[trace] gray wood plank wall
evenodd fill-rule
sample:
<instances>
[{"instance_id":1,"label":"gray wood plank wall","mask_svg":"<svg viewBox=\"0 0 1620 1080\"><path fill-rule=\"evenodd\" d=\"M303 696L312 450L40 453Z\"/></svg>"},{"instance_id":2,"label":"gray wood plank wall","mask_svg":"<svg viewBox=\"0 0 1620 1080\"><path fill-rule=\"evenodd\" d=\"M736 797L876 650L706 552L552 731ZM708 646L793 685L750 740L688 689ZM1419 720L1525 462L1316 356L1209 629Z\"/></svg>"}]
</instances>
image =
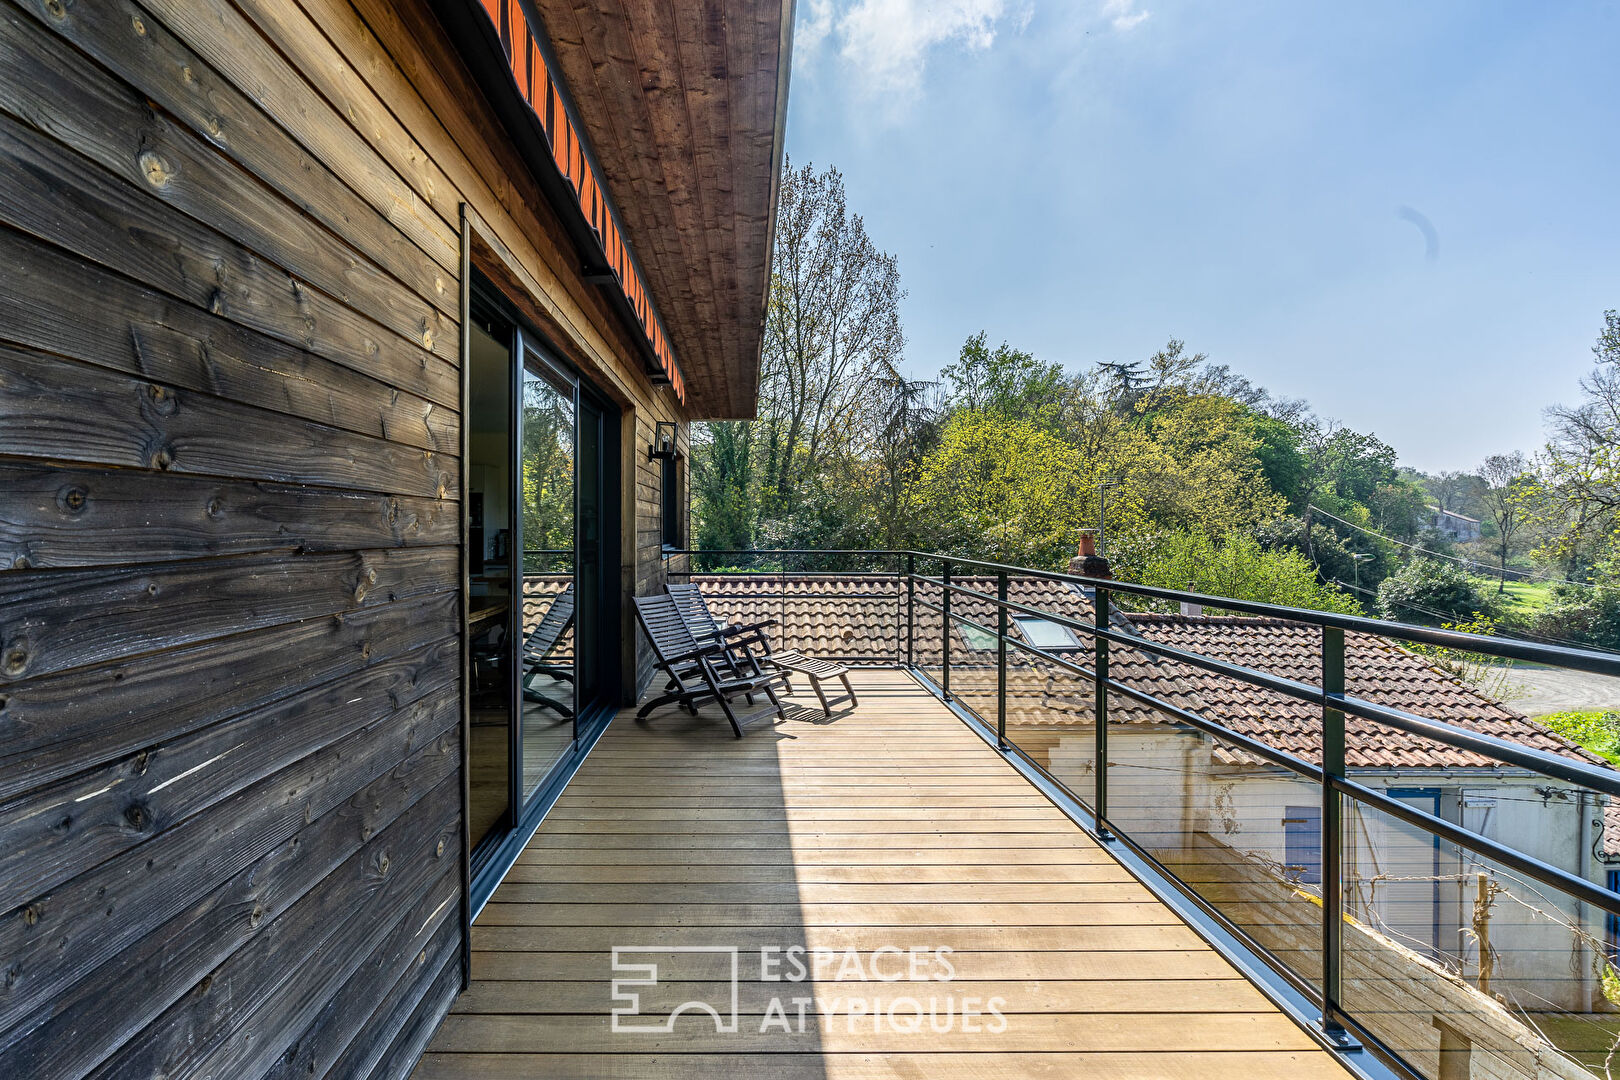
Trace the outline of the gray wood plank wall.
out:
<instances>
[{"instance_id":1,"label":"gray wood plank wall","mask_svg":"<svg viewBox=\"0 0 1620 1080\"><path fill-rule=\"evenodd\" d=\"M645 458L654 422L680 418L672 398L646 383L622 326L577 272L578 261L421 0L0 0L0 593L0 1077L404 1076L461 984L459 207L467 202L495 229L540 292L530 298L560 350L621 403L639 445L626 449L627 587L659 588L657 468Z\"/></svg>"}]
</instances>

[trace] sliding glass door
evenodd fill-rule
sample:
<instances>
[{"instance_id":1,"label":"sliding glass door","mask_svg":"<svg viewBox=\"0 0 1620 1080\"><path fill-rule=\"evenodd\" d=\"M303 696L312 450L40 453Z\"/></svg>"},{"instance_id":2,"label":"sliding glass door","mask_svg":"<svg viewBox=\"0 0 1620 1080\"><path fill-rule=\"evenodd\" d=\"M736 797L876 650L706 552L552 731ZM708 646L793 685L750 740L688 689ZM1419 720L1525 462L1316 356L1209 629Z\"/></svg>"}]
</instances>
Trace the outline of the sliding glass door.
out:
<instances>
[{"instance_id":1,"label":"sliding glass door","mask_svg":"<svg viewBox=\"0 0 1620 1080\"><path fill-rule=\"evenodd\" d=\"M475 294L467 400L467 602L470 663L469 685L468 810L476 869L501 871L496 854L532 819L578 753L582 741L604 720L616 687L616 520L611 512L616 493L617 415L488 289Z\"/></svg>"},{"instance_id":2,"label":"sliding glass door","mask_svg":"<svg viewBox=\"0 0 1620 1080\"><path fill-rule=\"evenodd\" d=\"M579 602L576 501L578 461L574 387L532 348L525 348L522 379L519 529L522 538L521 591L522 598L521 779L524 798L532 796L573 742L578 698L578 624L585 606Z\"/></svg>"},{"instance_id":3,"label":"sliding glass door","mask_svg":"<svg viewBox=\"0 0 1620 1080\"><path fill-rule=\"evenodd\" d=\"M502 835L512 827L511 776L513 731L511 702L517 676L513 640L512 508L511 503L513 327L485 318L471 327L464 422L467 426L465 473L467 509L466 600L469 643L468 700L468 820L473 844Z\"/></svg>"}]
</instances>

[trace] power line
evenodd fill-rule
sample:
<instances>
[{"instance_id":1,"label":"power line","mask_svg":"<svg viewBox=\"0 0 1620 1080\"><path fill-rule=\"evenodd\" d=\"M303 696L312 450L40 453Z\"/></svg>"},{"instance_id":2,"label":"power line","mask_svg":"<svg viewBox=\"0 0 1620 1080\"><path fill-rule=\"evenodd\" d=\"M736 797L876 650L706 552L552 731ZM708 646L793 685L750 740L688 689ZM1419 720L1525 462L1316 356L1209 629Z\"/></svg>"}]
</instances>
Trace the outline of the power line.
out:
<instances>
[{"instance_id":1,"label":"power line","mask_svg":"<svg viewBox=\"0 0 1620 1080\"><path fill-rule=\"evenodd\" d=\"M1502 636L1548 644L1620 654L1620 650L1555 636L1538 634L1513 628L1498 628ZM1315 555L1314 546L1307 542L1306 547L1314 569L1319 577L1343 588L1377 600L1377 592L1357 584L1351 584L1326 573ZM1444 621L1454 622L1460 618L1458 613L1440 611L1407 601L1398 601L1398 607ZM1319 509L1308 504L1307 513L1315 510L1325 516L1383 539L1387 539Z\"/></svg>"},{"instance_id":2,"label":"power line","mask_svg":"<svg viewBox=\"0 0 1620 1080\"><path fill-rule=\"evenodd\" d=\"M1452 562L1477 573L1478 562L1474 560L1466 560L1403 542L1344 519L1308 502L1307 514L1315 513L1387 543L1420 554ZM1563 584L1592 588L1596 587L1588 582L1580 582L1565 578L1549 578L1545 581L1551 584ZM1516 571L1510 568L1501 568L1502 573L1520 575L1519 580L1526 581L1532 580L1523 576L1524 571Z\"/></svg>"},{"instance_id":3,"label":"power line","mask_svg":"<svg viewBox=\"0 0 1620 1080\"><path fill-rule=\"evenodd\" d=\"M1611 653L1620 655L1620 651L1603 646L1555 636L1538 634L1511 627L1506 628L1496 627L1502 636L1547 644ZM1403 600L1396 602L1396 606L1435 618L1454 622L1460 618L1459 613L1441 611ZM1358 592L1376 599L1378 593L1359 585L1355 585L1327 575L1316 565L1317 572L1331 582L1343 588Z\"/></svg>"}]
</instances>

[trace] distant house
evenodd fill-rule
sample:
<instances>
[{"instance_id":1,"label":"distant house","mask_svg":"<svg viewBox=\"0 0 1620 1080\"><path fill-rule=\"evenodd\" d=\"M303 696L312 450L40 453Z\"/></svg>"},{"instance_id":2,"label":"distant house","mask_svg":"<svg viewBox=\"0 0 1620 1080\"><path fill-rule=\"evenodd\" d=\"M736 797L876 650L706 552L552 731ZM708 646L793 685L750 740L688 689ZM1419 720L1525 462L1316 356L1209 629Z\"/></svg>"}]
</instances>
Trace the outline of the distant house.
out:
<instances>
[{"instance_id":1,"label":"distant house","mask_svg":"<svg viewBox=\"0 0 1620 1080\"><path fill-rule=\"evenodd\" d=\"M1420 527L1433 529L1455 542L1467 542L1477 540L1481 537L1481 524L1479 520L1434 506L1427 506L1425 515L1421 517L1418 523Z\"/></svg>"}]
</instances>

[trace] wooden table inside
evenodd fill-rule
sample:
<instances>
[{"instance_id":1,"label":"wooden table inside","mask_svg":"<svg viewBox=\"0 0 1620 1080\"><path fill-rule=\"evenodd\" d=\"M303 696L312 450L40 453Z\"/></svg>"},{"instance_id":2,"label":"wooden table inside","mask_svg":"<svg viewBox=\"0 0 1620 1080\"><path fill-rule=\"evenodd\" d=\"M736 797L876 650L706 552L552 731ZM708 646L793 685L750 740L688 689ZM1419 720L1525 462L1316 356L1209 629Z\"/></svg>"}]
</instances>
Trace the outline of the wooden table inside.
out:
<instances>
[{"instance_id":1,"label":"wooden table inside","mask_svg":"<svg viewBox=\"0 0 1620 1080\"><path fill-rule=\"evenodd\" d=\"M857 672L860 707L826 722L812 700L797 701L784 719L735 741L722 720L664 710L639 726L628 709L615 720L473 928L473 978L417 1069L417 1079L534 1077L885 1080L905 1078L1222 1078L1307 1080L1350 1075L938 702L901 672ZM662 1032L613 1031L613 947L739 949L737 1031L720 1032L713 1017L688 1009ZM657 1028L685 1000L713 1001L729 1017L728 956L625 954L624 963L662 962L664 982L638 988L640 1015L624 1021ZM759 949L796 946L832 957L815 981L762 981ZM971 1031L963 998L1000 999L1004 1026L985 1013ZM924 956L922 981L880 981L909 965L913 948ZM939 949L949 949L950 979L940 981ZM812 998L801 1030L794 998Z\"/></svg>"}]
</instances>

